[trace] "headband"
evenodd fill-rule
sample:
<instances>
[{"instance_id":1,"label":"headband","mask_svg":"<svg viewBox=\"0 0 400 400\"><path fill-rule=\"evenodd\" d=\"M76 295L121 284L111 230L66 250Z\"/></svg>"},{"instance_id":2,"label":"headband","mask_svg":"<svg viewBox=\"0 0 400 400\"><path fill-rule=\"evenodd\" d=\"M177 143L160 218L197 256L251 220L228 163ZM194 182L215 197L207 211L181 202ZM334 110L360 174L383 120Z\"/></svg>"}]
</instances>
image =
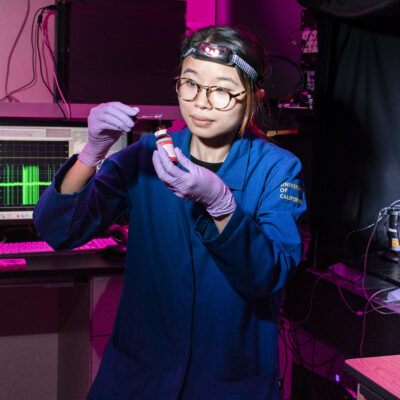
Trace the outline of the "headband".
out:
<instances>
[{"instance_id":1,"label":"headband","mask_svg":"<svg viewBox=\"0 0 400 400\"><path fill-rule=\"evenodd\" d=\"M257 83L259 76L255 69L233 51L227 47L204 42L194 47L191 47L182 54L181 59L182 60L190 55L197 59L215 62L230 66L236 66L248 75L253 81Z\"/></svg>"}]
</instances>

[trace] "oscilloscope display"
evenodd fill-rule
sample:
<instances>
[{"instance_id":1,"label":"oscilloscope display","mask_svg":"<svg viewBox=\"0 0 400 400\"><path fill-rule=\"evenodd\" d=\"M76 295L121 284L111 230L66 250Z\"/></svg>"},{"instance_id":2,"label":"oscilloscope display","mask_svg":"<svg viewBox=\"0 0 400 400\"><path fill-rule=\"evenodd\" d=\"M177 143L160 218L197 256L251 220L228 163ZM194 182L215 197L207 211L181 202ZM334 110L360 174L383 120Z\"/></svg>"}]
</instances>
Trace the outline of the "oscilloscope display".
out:
<instances>
[{"instance_id":1,"label":"oscilloscope display","mask_svg":"<svg viewBox=\"0 0 400 400\"><path fill-rule=\"evenodd\" d=\"M67 141L4 141L0 139L0 208L22 210L26 207L29 209L37 203L40 195L50 184L55 173L61 166L69 156L69 145Z\"/></svg>"},{"instance_id":2,"label":"oscilloscope display","mask_svg":"<svg viewBox=\"0 0 400 400\"><path fill-rule=\"evenodd\" d=\"M36 126L23 125L19 126L0 125L0 223L14 221L32 221L34 207L43 191L49 186L56 172L71 155L80 153L87 140L87 126L50 126L44 125ZM108 156L126 147L127 141L126 136L121 138L111 147Z\"/></svg>"}]
</instances>

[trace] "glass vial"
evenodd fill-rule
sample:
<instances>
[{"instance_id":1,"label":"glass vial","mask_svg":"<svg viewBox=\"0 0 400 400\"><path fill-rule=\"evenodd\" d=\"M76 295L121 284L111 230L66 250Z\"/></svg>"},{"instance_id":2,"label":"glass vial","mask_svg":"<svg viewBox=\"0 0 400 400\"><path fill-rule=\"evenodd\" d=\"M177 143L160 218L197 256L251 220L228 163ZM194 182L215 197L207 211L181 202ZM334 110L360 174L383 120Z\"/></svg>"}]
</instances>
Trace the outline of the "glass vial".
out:
<instances>
[{"instance_id":1,"label":"glass vial","mask_svg":"<svg viewBox=\"0 0 400 400\"><path fill-rule=\"evenodd\" d=\"M399 233L399 217L400 213L398 209L391 208L389 211L389 226L388 233L389 245L392 251L399 252L400 252Z\"/></svg>"},{"instance_id":2,"label":"glass vial","mask_svg":"<svg viewBox=\"0 0 400 400\"><path fill-rule=\"evenodd\" d=\"M158 130L153 134L156 136L156 142L157 148L164 147L164 148L167 152L171 160L174 164L178 164L178 161L175 153L174 146L171 136L167 133L167 129L163 128Z\"/></svg>"}]
</instances>

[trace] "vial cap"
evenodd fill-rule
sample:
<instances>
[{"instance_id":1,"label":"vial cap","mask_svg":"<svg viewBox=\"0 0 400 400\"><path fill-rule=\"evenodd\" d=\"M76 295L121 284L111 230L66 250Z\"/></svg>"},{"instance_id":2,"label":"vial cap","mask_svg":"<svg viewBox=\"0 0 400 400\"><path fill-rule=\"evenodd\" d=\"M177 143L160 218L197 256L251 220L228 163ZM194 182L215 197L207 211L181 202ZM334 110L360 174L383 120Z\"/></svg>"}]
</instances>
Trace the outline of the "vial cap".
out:
<instances>
[{"instance_id":1,"label":"vial cap","mask_svg":"<svg viewBox=\"0 0 400 400\"><path fill-rule=\"evenodd\" d=\"M158 130L153 134L157 137L161 135L163 135L167 134L167 129L163 128L165 129L162 129Z\"/></svg>"}]
</instances>

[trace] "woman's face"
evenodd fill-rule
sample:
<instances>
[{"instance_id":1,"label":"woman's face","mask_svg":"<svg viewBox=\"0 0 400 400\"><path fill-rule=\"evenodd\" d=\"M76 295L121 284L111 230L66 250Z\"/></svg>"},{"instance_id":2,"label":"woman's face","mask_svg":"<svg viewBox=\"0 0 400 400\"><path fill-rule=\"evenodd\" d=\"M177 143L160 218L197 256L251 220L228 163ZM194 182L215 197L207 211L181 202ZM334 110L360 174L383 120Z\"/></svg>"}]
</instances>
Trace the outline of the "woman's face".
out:
<instances>
[{"instance_id":1,"label":"woman's face","mask_svg":"<svg viewBox=\"0 0 400 400\"><path fill-rule=\"evenodd\" d=\"M179 99L180 110L186 123L193 135L204 141L223 143L229 143L238 131L242 122L244 116L246 105L246 93L232 99L229 105L226 109L220 110L215 109L208 101L206 94L206 90L202 89L196 100L191 102ZM196 59L189 55L183 62L181 73L181 78L185 78L190 79L203 86L218 86L227 89L232 94L236 94L244 90L238 74L234 67L208 61Z\"/></svg>"}]
</instances>

